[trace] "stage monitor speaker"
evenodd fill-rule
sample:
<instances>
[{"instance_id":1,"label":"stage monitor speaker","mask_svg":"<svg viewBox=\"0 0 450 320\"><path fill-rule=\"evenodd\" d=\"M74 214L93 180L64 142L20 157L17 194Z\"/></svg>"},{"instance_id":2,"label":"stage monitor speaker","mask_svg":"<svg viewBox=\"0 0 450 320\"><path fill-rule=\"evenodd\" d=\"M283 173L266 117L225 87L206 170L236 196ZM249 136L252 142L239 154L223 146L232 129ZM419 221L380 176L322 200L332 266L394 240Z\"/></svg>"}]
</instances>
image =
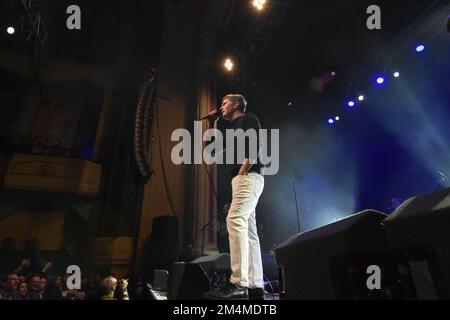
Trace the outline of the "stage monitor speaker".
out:
<instances>
[{"instance_id":1,"label":"stage monitor speaker","mask_svg":"<svg viewBox=\"0 0 450 320\"><path fill-rule=\"evenodd\" d=\"M437 192L408 199L401 205L384 221L389 247L393 249L416 248L420 246L437 246L450 244L450 189L445 189Z\"/></svg>"},{"instance_id":2,"label":"stage monitor speaker","mask_svg":"<svg viewBox=\"0 0 450 320\"><path fill-rule=\"evenodd\" d=\"M450 299L450 189L444 189L433 193L411 198L407 200L392 213L384 222L388 245L391 251L395 253L397 267L404 277L405 292L408 292L409 298L422 300L445 299Z\"/></svg>"},{"instance_id":3,"label":"stage monitor speaker","mask_svg":"<svg viewBox=\"0 0 450 320\"><path fill-rule=\"evenodd\" d=\"M227 272L231 271L231 261L229 253L223 253L218 255L212 256L206 256L195 259L190 263L195 263L200 265L209 277L213 271L220 272Z\"/></svg>"},{"instance_id":4,"label":"stage monitor speaker","mask_svg":"<svg viewBox=\"0 0 450 320\"><path fill-rule=\"evenodd\" d=\"M169 283L168 300L202 300L202 295L210 290L209 281L207 276L199 264L193 263L173 263L171 272L169 274Z\"/></svg>"},{"instance_id":5,"label":"stage monitor speaker","mask_svg":"<svg viewBox=\"0 0 450 320\"><path fill-rule=\"evenodd\" d=\"M195 263L201 266L208 278L211 289L215 289L221 287L223 287L227 285L232 272L231 267L231 259L229 253L220 253L222 254L211 256L206 256L198 258L192 261L192 263Z\"/></svg>"},{"instance_id":6,"label":"stage monitor speaker","mask_svg":"<svg viewBox=\"0 0 450 320\"><path fill-rule=\"evenodd\" d=\"M169 272L165 270L155 270L154 273L153 279L153 283L152 288L158 290L163 291L167 291L168 287L168 284Z\"/></svg>"},{"instance_id":7,"label":"stage monitor speaker","mask_svg":"<svg viewBox=\"0 0 450 320\"><path fill-rule=\"evenodd\" d=\"M371 210L367 210L320 228L299 234L287 240L275 249L276 260L281 268L283 276L280 282L285 289L280 298L289 300L346 299L366 299L370 293L366 285L367 275L366 271L368 266L375 265L385 268L392 268L387 251L385 236L381 223L387 216L383 213Z\"/></svg>"}]
</instances>

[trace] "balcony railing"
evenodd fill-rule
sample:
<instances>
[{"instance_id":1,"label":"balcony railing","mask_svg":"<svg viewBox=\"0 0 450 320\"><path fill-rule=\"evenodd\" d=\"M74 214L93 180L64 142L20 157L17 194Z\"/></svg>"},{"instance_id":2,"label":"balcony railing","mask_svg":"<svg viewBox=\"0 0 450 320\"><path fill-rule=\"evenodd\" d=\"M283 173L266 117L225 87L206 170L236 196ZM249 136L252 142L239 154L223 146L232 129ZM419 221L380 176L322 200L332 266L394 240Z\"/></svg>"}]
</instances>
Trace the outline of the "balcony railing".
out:
<instances>
[{"instance_id":1,"label":"balcony railing","mask_svg":"<svg viewBox=\"0 0 450 320\"><path fill-rule=\"evenodd\" d=\"M101 182L102 166L96 163L86 160L73 158L25 154L19 154L15 153L9 159L4 174L3 185L6 189L19 190L30 190L74 194L90 197L94 197L98 194Z\"/></svg>"}]
</instances>

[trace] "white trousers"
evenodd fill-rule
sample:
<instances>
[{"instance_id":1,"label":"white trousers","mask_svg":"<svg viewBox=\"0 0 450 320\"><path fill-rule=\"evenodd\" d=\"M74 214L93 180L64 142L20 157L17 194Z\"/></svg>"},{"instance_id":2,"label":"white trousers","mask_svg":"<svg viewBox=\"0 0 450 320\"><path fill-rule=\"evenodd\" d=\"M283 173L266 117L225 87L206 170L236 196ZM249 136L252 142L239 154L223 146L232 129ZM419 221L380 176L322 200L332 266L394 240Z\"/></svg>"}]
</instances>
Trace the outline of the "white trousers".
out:
<instances>
[{"instance_id":1,"label":"white trousers","mask_svg":"<svg viewBox=\"0 0 450 320\"><path fill-rule=\"evenodd\" d=\"M264 288L263 271L260 245L256 223L256 206L264 188L264 177L255 173L250 173L245 176L236 176L232 181L232 201L227 218L227 227L229 235L230 250L232 274L230 281L231 283L250 288Z\"/></svg>"}]
</instances>

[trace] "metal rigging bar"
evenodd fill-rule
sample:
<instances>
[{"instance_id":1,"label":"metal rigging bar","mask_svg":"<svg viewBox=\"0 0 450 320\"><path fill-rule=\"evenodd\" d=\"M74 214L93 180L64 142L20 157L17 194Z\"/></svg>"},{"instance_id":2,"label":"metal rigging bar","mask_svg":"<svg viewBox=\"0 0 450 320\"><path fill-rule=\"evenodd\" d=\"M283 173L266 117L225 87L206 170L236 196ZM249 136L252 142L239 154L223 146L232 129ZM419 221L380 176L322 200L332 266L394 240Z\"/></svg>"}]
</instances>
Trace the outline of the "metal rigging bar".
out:
<instances>
[{"instance_id":1,"label":"metal rigging bar","mask_svg":"<svg viewBox=\"0 0 450 320\"><path fill-rule=\"evenodd\" d=\"M35 35L39 41L42 46L47 39L48 35L47 29L41 15L38 11L37 5L35 0L19 0L23 12L20 17L20 23L22 31L27 34L27 40L30 40L33 35Z\"/></svg>"},{"instance_id":2,"label":"metal rigging bar","mask_svg":"<svg viewBox=\"0 0 450 320\"><path fill-rule=\"evenodd\" d=\"M245 83L255 66L256 66L265 50L275 34L287 11L291 0L278 0L276 1L270 1L264 15L260 17L250 29L239 55L240 59L241 67L236 76L240 81Z\"/></svg>"}]
</instances>

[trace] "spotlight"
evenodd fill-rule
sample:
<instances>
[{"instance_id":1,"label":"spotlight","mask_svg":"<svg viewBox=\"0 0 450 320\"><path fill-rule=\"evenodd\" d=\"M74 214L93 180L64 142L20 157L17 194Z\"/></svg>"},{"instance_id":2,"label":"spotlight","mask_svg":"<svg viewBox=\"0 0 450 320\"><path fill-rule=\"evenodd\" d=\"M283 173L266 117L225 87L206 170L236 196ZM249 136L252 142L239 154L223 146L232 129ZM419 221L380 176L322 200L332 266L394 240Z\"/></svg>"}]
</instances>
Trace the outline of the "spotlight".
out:
<instances>
[{"instance_id":1,"label":"spotlight","mask_svg":"<svg viewBox=\"0 0 450 320\"><path fill-rule=\"evenodd\" d=\"M263 10L266 3L266 0L254 0L253 2L253 6L255 6L259 11Z\"/></svg>"},{"instance_id":2,"label":"spotlight","mask_svg":"<svg viewBox=\"0 0 450 320\"><path fill-rule=\"evenodd\" d=\"M335 121L339 121L340 119L339 115L338 117L337 115L335 118Z\"/></svg>"},{"instance_id":3,"label":"spotlight","mask_svg":"<svg viewBox=\"0 0 450 320\"><path fill-rule=\"evenodd\" d=\"M334 124L335 121L334 120L330 118L328 121L329 124Z\"/></svg>"},{"instance_id":4,"label":"spotlight","mask_svg":"<svg viewBox=\"0 0 450 320\"><path fill-rule=\"evenodd\" d=\"M10 25L7 29L7 33L11 35L15 33L15 28L11 26Z\"/></svg>"},{"instance_id":5,"label":"spotlight","mask_svg":"<svg viewBox=\"0 0 450 320\"><path fill-rule=\"evenodd\" d=\"M425 46L423 45L418 45L416 48L416 52L420 53L424 51L425 50Z\"/></svg>"},{"instance_id":6,"label":"spotlight","mask_svg":"<svg viewBox=\"0 0 450 320\"><path fill-rule=\"evenodd\" d=\"M384 84L385 80L383 77L378 77L376 81L379 85L380 85Z\"/></svg>"},{"instance_id":7,"label":"spotlight","mask_svg":"<svg viewBox=\"0 0 450 320\"><path fill-rule=\"evenodd\" d=\"M361 94L358 98L359 101L364 101L365 99L366 98L362 95Z\"/></svg>"},{"instance_id":8,"label":"spotlight","mask_svg":"<svg viewBox=\"0 0 450 320\"><path fill-rule=\"evenodd\" d=\"M400 73L399 72L395 72L394 75L395 78L399 78L400 77Z\"/></svg>"},{"instance_id":9,"label":"spotlight","mask_svg":"<svg viewBox=\"0 0 450 320\"><path fill-rule=\"evenodd\" d=\"M336 76L336 72L334 71L332 71L331 74L334 78Z\"/></svg>"},{"instance_id":10,"label":"spotlight","mask_svg":"<svg viewBox=\"0 0 450 320\"><path fill-rule=\"evenodd\" d=\"M349 105L347 106L351 108L355 106L355 102L351 100L349 101L348 101L347 105Z\"/></svg>"},{"instance_id":11,"label":"spotlight","mask_svg":"<svg viewBox=\"0 0 450 320\"><path fill-rule=\"evenodd\" d=\"M227 58L224 64L225 67L227 71L231 72L233 70L234 66L234 64L231 59Z\"/></svg>"}]
</instances>

